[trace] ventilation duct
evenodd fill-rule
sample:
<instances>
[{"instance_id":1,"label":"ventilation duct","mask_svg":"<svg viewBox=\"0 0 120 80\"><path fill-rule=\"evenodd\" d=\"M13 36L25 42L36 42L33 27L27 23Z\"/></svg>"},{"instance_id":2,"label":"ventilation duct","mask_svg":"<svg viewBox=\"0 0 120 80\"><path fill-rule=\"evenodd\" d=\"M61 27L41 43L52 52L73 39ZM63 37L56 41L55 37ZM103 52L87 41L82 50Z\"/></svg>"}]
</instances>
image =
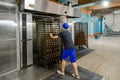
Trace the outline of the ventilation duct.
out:
<instances>
[{"instance_id":1,"label":"ventilation duct","mask_svg":"<svg viewBox=\"0 0 120 80\"><path fill-rule=\"evenodd\" d=\"M60 4L47 0L23 0L23 2L21 4L21 9L23 10L27 10L36 11L48 13L53 14L62 15L66 15L72 17L80 17L81 13L82 12L78 9L75 9L71 7L64 5Z\"/></svg>"}]
</instances>

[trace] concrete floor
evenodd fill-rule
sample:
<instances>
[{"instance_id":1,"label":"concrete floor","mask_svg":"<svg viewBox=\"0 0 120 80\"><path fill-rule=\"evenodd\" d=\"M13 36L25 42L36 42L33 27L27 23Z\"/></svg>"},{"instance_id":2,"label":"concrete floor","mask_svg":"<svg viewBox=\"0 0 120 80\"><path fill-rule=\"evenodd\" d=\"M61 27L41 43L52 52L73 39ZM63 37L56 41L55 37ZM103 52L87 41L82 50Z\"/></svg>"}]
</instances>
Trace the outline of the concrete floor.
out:
<instances>
[{"instance_id":1,"label":"concrete floor","mask_svg":"<svg viewBox=\"0 0 120 80\"><path fill-rule=\"evenodd\" d=\"M104 79L102 80L120 80L119 71L120 73L120 36L110 37L111 36L107 37L102 37L99 39L97 39L89 38L89 48L96 50L87 55L83 57L78 60L78 65L82 67L92 71L99 74L104 76Z\"/></svg>"},{"instance_id":2,"label":"concrete floor","mask_svg":"<svg viewBox=\"0 0 120 80\"><path fill-rule=\"evenodd\" d=\"M99 39L89 38L89 47L90 49L94 49L94 51L93 51L89 54L88 54L85 56L77 60L78 64L78 66L82 67L86 69L94 72L103 76L104 78L101 80L120 80L119 71L120 73L120 36L114 36L116 37L112 36L113 37L108 36L110 37L102 37ZM5 76L0 77L0 80L42 80L48 76L49 76L55 72L57 70L55 69L48 69L50 70L46 69L37 67L32 66L32 67L27 68L29 69L22 70L18 72L17 71L18 75L14 75L12 79L11 75L12 76L11 74L7 75L7 77ZM23 72L21 71L24 71L24 74L22 74ZM12 73L15 74L17 73Z\"/></svg>"}]
</instances>

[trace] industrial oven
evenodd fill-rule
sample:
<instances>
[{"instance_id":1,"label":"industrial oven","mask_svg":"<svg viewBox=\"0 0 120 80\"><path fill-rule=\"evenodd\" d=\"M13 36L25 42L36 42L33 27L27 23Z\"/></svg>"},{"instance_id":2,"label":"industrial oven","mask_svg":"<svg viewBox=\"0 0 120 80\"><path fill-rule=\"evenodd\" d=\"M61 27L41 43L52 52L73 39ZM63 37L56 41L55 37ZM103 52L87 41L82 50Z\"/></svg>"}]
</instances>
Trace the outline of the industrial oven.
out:
<instances>
[{"instance_id":1,"label":"industrial oven","mask_svg":"<svg viewBox=\"0 0 120 80\"><path fill-rule=\"evenodd\" d=\"M35 63L39 64L45 67L48 67L55 64L59 62L61 50L61 43L60 39L51 39L49 35L49 32L53 32L54 35L57 35L60 31L60 21L59 17L65 15L69 17L80 17L81 11L77 9L67 6L55 3L51 1L47 0L20 0L20 30L21 50L21 67L26 67Z\"/></svg>"}]
</instances>

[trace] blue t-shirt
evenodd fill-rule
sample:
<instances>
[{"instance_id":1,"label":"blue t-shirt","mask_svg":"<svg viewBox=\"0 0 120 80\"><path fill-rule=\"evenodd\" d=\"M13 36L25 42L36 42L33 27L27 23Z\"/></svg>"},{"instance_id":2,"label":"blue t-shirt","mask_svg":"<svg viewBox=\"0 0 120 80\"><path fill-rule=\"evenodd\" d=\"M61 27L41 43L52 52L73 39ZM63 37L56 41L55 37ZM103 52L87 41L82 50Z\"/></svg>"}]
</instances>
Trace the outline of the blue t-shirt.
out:
<instances>
[{"instance_id":1,"label":"blue t-shirt","mask_svg":"<svg viewBox=\"0 0 120 80\"><path fill-rule=\"evenodd\" d=\"M71 33L67 30L65 30L61 32L57 35L60 36L62 41L64 45L64 48L67 49L74 48L74 44L73 43Z\"/></svg>"}]
</instances>

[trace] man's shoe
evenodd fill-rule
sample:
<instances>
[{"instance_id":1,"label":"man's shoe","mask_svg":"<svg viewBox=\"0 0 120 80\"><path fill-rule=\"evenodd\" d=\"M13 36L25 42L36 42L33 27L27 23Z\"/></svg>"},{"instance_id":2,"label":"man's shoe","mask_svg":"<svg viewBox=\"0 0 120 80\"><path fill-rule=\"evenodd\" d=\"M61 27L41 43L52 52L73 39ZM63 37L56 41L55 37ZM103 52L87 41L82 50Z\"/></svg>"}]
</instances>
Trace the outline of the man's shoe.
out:
<instances>
[{"instance_id":1,"label":"man's shoe","mask_svg":"<svg viewBox=\"0 0 120 80\"><path fill-rule=\"evenodd\" d=\"M57 70L57 73L61 75L65 75L65 73L60 70Z\"/></svg>"},{"instance_id":2,"label":"man's shoe","mask_svg":"<svg viewBox=\"0 0 120 80\"><path fill-rule=\"evenodd\" d=\"M72 74L72 76L78 79L80 79L80 76L78 75Z\"/></svg>"}]
</instances>

